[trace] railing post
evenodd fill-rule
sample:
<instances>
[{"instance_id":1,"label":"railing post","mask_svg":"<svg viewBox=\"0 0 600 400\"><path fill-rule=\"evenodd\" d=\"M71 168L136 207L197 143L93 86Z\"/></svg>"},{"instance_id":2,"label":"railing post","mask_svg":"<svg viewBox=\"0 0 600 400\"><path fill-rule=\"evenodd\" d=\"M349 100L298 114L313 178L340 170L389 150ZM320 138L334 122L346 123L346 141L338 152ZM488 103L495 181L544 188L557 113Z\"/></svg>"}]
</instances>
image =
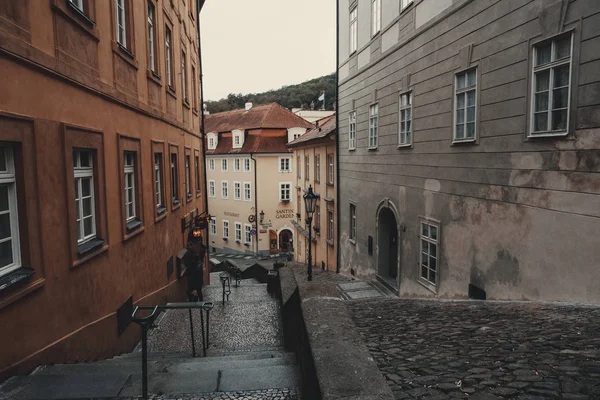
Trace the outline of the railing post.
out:
<instances>
[{"instance_id":1,"label":"railing post","mask_svg":"<svg viewBox=\"0 0 600 400\"><path fill-rule=\"evenodd\" d=\"M204 309L200 308L201 324L202 337L203 357L206 357L206 344L204 326L204 319L203 310Z\"/></svg>"},{"instance_id":2,"label":"railing post","mask_svg":"<svg viewBox=\"0 0 600 400\"><path fill-rule=\"evenodd\" d=\"M208 349L209 343L209 329L210 313L210 309L208 309L207 312L207 321L206 340L206 346Z\"/></svg>"},{"instance_id":3,"label":"railing post","mask_svg":"<svg viewBox=\"0 0 600 400\"><path fill-rule=\"evenodd\" d=\"M196 357L195 346L194 332L193 325L192 312L191 307L189 310L188 308L189 314L190 327L191 341L192 345L193 357Z\"/></svg>"},{"instance_id":4,"label":"railing post","mask_svg":"<svg viewBox=\"0 0 600 400\"><path fill-rule=\"evenodd\" d=\"M143 399L147 400L148 396L148 387L147 364L147 332L148 328L146 323L141 323L142 335L142 381Z\"/></svg>"}]
</instances>

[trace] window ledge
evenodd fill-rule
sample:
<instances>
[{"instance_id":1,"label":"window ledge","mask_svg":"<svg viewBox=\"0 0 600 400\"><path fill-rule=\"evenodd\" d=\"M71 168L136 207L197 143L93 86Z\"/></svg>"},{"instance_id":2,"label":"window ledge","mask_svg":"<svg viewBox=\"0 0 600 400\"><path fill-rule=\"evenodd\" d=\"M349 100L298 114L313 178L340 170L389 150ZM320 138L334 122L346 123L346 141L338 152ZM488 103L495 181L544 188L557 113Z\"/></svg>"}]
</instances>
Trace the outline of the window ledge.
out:
<instances>
[{"instance_id":1,"label":"window ledge","mask_svg":"<svg viewBox=\"0 0 600 400\"><path fill-rule=\"evenodd\" d=\"M376 151L379 149L376 147L368 147L367 150L370 151Z\"/></svg>"},{"instance_id":2,"label":"window ledge","mask_svg":"<svg viewBox=\"0 0 600 400\"><path fill-rule=\"evenodd\" d=\"M104 240L97 238L93 239L79 245L78 246L77 253L79 257L82 257L87 255L101 248L104 244Z\"/></svg>"},{"instance_id":3,"label":"window ledge","mask_svg":"<svg viewBox=\"0 0 600 400\"><path fill-rule=\"evenodd\" d=\"M0 294L13 289L21 286L30 281L35 272L32 268L21 267L0 277Z\"/></svg>"},{"instance_id":4,"label":"window ledge","mask_svg":"<svg viewBox=\"0 0 600 400\"><path fill-rule=\"evenodd\" d=\"M113 40L112 45L112 49L114 53L118 55L125 61L137 70L138 68L138 63L133 54L127 49L120 44Z\"/></svg>"},{"instance_id":5,"label":"window ledge","mask_svg":"<svg viewBox=\"0 0 600 400\"><path fill-rule=\"evenodd\" d=\"M172 86L168 85L167 86L166 92L174 98L176 99L177 98L176 93L176 91Z\"/></svg>"},{"instance_id":6,"label":"window ledge","mask_svg":"<svg viewBox=\"0 0 600 400\"><path fill-rule=\"evenodd\" d=\"M178 199L173 199L172 202L172 210L175 210L179 208L180 207L180 203Z\"/></svg>"},{"instance_id":7,"label":"window ledge","mask_svg":"<svg viewBox=\"0 0 600 400\"><path fill-rule=\"evenodd\" d=\"M191 193L187 193L187 202L190 202L193 198L193 194L190 192Z\"/></svg>"},{"instance_id":8,"label":"window ledge","mask_svg":"<svg viewBox=\"0 0 600 400\"><path fill-rule=\"evenodd\" d=\"M196 193L196 197L200 197L201 195L201 190L197 190Z\"/></svg>"},{"instance_id":9,"label":"window ledge","mask_svg":"<svg viewBox=\"0 0 600 400\"><path fill-rule=\"evenodd\" d=\"M348 151L354 151L357 149L355 148L349 148Z\"/></svg>"},{"instance_id":10,"label":"window ledge","mask_svg":"<svg viewBox=\"0 0 600 400\"><path fill-rule=\"evenodd\" d=\"M412 143L407 143L409 144L400 144L396 147L399 149L408 149L412 148Z\"/></svg>"},{"instance_id":11,"label":"window ledge","mask_svg":"<svg viewBox=\"0 0 600 400\"><path fill-rule=\"evenodd\" d=\"M197 108L193 108L192 111L194 115L199 116L199 112Z\"/></svg>"},{"instance_id":12,"label":"window ledge","mask_svg":"<svg viewBox=\"0 0 600 400\"><path fill-rule=\"evenodd\" d=\"M417 281L418 283L430 291L435 294L437 294L437 289L436 285L434 285L422 278L419 278Z\"/></svg>"},{"instance_id":13,"label":"window ledge","mask_svg":"<svg viewBox=\"0 0 600 400\"><path fill-rule=\"evenodd\" d=\"M547 131L549 132L532 133L534 132L529 133L527 137L527 139L547 138L564 137L568 135L568 131Z\"/></svg>"},{"instance_id":14,"label":"window ledge","mask_svg":"<svg viewBox=\"0 0 600 400\"><path fill-rule=\"evenodd\" d=\"M67 0L68 1L58 0L54 0L52 6L56 10L58 11L64 16L81 28L85 32L91 36L96 42L99 42L98 30L96 26L94 21Z\"/></svg>"},{"instance_id":15,"label":"window ledge","mask_svg":"<svg viewBox=\"0 0 600 400\"><path fill-rule=\"evenodd\" d=\"M475 138L471 139L469 139L453 140L451 144L453 146L457 145L461 145L466 144L466 145L473 144L477 144Z\"/></svg>"},{"instance_id":16,"label":"window ledge","mask_svg":"<svg viewBox=\"0 0 600 400\"><path fill-rule=\"evenodd\" d=\"M0 310L6 307L38 289L42 288L44 285L46 280L44 278L40 278L24 286L18 285L14 288L19 290L13 291L9 290L1 296L0 303Z\"/></svg>"},{"instance_id":17,"label":"window ledge","mask_svg":"<svg viewBox=\"0 0 600 400\"><path fill-rule=\"evenodd\" d=\"M162 206L157 209L157 214L155 218L155 223L160 221L166 218L167 214L167 208L163 206Z\"/></svg>"},{"instance_id":18,"label":"window ledge","mask_svg":"<svg viewBox=\"0 0 600 400\"><path fill-rule=\"evenodd\" d=\"M160 86L162 86L161 77L154 72L149 69L147 71L147 78L155 83Z\"/></svg>"},{"instance_id":19,"label":"window ledge","mask_svg":"<svg viewBox=\"0 0 600 400\"><path fill-rule=\"evenodd\" d=\"M142 225L142 221L138 220L139 219L135 219L131 221L126 223L126 229L128 234L129 234L139 229Z\"/></svg>"},{"instance_id":20,"label":"window ledge","mask_svg":"<svg viewBox=\"0 0 600 400\"><path fill-rule=\"evenodd\" d=\"M349 239L349 241L352 245L356 245L356 240L354 239Z\"/></svg>"},{"instance_id":21,"label":"window ledge","mask_svg":"<svg viewBox=\"0 0 600 400\"><path fill-rule=\"evenodd\" d=\"M334 244L333 240L328 239L327 241L326 239L326 241L329 246L333 246Z\"/></svg>"}]
</instances>

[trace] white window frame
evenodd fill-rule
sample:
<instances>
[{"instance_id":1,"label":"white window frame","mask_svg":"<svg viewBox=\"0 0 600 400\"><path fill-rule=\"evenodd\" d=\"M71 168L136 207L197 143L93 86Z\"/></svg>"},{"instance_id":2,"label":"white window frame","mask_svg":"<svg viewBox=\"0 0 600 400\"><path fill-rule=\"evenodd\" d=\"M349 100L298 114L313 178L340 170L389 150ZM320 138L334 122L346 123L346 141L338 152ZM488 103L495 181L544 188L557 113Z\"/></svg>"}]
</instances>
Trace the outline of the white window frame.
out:
<instances>
[{"instance_id":1,"label":"white window frame","mask_svg":"<svg viewBox=\"0 0 600 400\"><path fill-rule=\"evenodd\" d=\"M217 147L215 145L215 141L214 137L210 137L209 139L209 143L208 145L209 149L213 150Z\"/></svg>"},{"instance_id":2,"label":"white window frame","mask_svg":"<svg viewBox=\"0 0 600 400\"><path fill-rule=\"evenodd\" d=\"M350 54L354 54L357 50L358 38L358 7L356 6L350 11L349 18L350 16L350 21L349 25L350 29Z\"/></svg>"},{"instance_id":3,"label":"white window frame","mask_svg":"<svg viewBox=\"0 0 600 400\"><path fill-rule=\"evenodd\" d=\"M353 111L349 113L349 150L351 151L356 149L356 111Z\"/></svg>"},{"instance_id":4,"label":"white window frame","mask_svg":"<svg viewBox=\"0 0 600 400\"><path fill-rule=\"evenodd\" d=\"M75 199L78 210L79 220L75 222L78 224L78 237L77 244L80 245L96 238L96 225L95 202L94 172L93 151L89 149L73 149L73 162L74 178L77 183L74 188L75 192ZM82 187L81 183L83 179L90 179L90 195L85 197L90 199L91 204L90 208L91 214L84 216L83 211L83 202ZM87 235L83 235L85 226L84 221L85 218L91 218L92 224L91 233ZM88 167L81 167L81 154L84 152L88 153L90 164Z\"/></svg>"},{"instance_id":5,"label":"white window frame","mask_svg":"<svg viewBox=\"0 0 600 400\"><path fill-rule=\"evenodd\" d=\"M126 222L130 222L135 220L137 216L136 192L135 159L135 152L125 151L124 156L124 179L125 201L125 208ZM128 177L131 177L132 186L129 186ZM129 208L130 204L132 206L132 210L130 214Z\"/></svg>"},{"instance_id":6,"label":"white window frame","mask_svg":"<svg viewBox=\"0 0 600 400\"><path fill-rule=\"evenodd\" d=\"M279 185L279 201L282 202L291 202L291 191L292 183L290 182L280 182Z\"/></svg>"},{"instance_id":7,"label":"white window frame","mask_svg":"<svg viewBox=\"0 0 600 400\"><path fill-rule=\"evenodd\" d=\"M413 123L412 90L399 95L398 131L398 147L407 147L412 146L413 130Z\"/></svg>"},{"instance_id":8,"label":"white window frame","mask_svg":"<svg viewBox=\"0 0 600 400\"><path fill-rule=\"evenodd\" d=\"M228 181L221 181L221 187L222 191L221 196L222 194L222 199L228 199Z\"/></svg>"},{"instance_id":9,"label":"white window frame","mask_svg":"<svg viewBox=\"0 0 600 400\"><path fill-rule=\"evenodd\" d=\"M244 224L244 242L249 245L253 244L252 243L252 236L250 232L252 231L252 225L248 224Z\"/></svg>"},{"instance_id":10,"label":"white window frame","mask_svg":"<svg viewBox=\"0 0 600 400\"><path fill-rule=\"evenodd\" d=\"M223 238L229 239L229 222L228 220L224 220L222 221L223 231Z\"/></svg>"},{"instance_id":11,"label":"white window frame","mask_svg":"<svg viewBox=\"0 0 600 400\"><path fill-rule=\"evenodd\" d=\"M83 13L84 12L83 1L84 0L69 0L70 3L74 6L80 11Z\"/></svg>"},{"instance_id":12,"label":"white window frame","mask_svg":"<svg viewBox=\"0 0 600 400\"><path fill-rule=\"evenodd\" d=\"M357 232L356 209L356 204L351 202L349 206L349 210L350 234L350 241L356 244Z\"/></svg>"},{"instance_id":13,"label":"white window frame","mask_svg":"<svg viewBox=\"0 0 600 400\"><path fill-rule=\"evenodd\" d=\"M165 53L166 61L166 70L167 80L168 86L172 87L173 83L172 78L172 70L171 65L172 61L171 56L171 44L172 32L170 28L166 26L165 37L165 47L166 55Z\"/></svg>"},{"instance_id":14,"label":"white window frame","mask_svg":"<svg viewBox=\"0 0 600 400\"><path fill-rule=\"evenodd\" d=\"M181 65L182 87L183 101L188 102L187 84L186 67L187 63L186 52L182 50L181 53L182 60L181 61Z\"/></svg>"},{"instance_id":15,"label":"white window frame","mask_svg":"<svg viewBox=\"0 0 600 400\"><path fill-rule=\"evenodd\" d=\"M171 190L172 202L176 204L179 200L179 187L178 176L177 153L170 153L171 175Z\"/></svg>"},{"instance_id":16,"label":"white window frame","mask_svg":"<svg viewBox=\"0 0 600 400\"><path fill-rule=\"evenodd\" d=\"M333 211L329 210L327 210L328 223L327 240L333 241L334 239L334 215Z\"/></svg>"},{"instance_id":17,"label":"white window frame","mask_svg":"<svg viewBox=\"0 0 600 400\"><path fill-rule=\"evenodd\" d=\"M235 222L235 240L240 242L241 244L242 238L242 223L238 222Z\"/></svg>"},{"instance_id":18,"label":"white window frame","mask_svg":"<svg viewBox=\"0 0 600 400\"><path fill-rule=\"evenodd\" d=\"M244 201L251 201L252 194L251 183L252 182L244 182Z\"/></svg>"},{"instance_id":19,"label":"white window frame","mask_svg":"<svg viewBox=\"0 0 600 400\"><path fill-rule=\"evenodd\" d=\"M221 161L221 171L224 172L228 172L228 159L224 158Z\"/></svg>"},{"instance_id":20,"label":"white window frame","mask_svg":"<svg viewBox=\"0 0 600 400\"><path fill-rule=\"evenodd\" d=\"M209 171L214 171L215 169L215 159L212 159L212 158L208 160L208 165L209 163L208 167Z\"/></svg>"},{"instance_id":21,"label":"white window frame","mask_svg":"<svg viewBox=\"0 0 600 400\"><path fill-rule=\"evenodd\" d=\"M241 170L241 160L239 158L235 158L234 161L234 171L236 172L240 172Z\"/></svg>"},{"instance_id":22,"label":"white window frame","mask_svg":"<svg viewBox=\"0 0 600 400\"><path fill-rule=\"evenodd\" d=\"M185 176L186 194L188 199L192 198L191 183L191 176L190 165L191 159L190 161L191 156L187 154L186 153L184 162L185 164Z\"/></svg>"},{"instance_id":23,"label":"white window frame","mask_svg":"<svg viewBox=\"0 0 600 400\"><path fill-rule=\"evenodd\" d=\"M530 124L528 137L540 137L563 136L568 134L570 128L571 102L573 79L573 68L572 64L574 43L574 36L572 32L559 35L535 44L532 47L533 56L531 85ZM536 112L536 95L544 91L536 92L537 75L545 71L549 71L548 100L548 110L544 111L548 114L547 123L547 129L542 131L535 131L535 115L540 112ZM555 81L555 70L560 67L564 67L565 65L569 66L568 86L563 86L557 89L562 89L567 88L568 93L566 107L553 109L554 92L557 88L554 87ZM561 110L566 108L567 112L565 129L552 130L552 115L554 110ZM569 34L570 42L570 50L568 58L556 59L556 42L566 37ZM543 45L546 45L550 42L551 50L551 58L549 62L543 65L537 66L538 58L537 49Z\"/></svg>"},{"instance_id":24,"label":"white window frame","mask_svg":"<svg viewBox=\"0 0 600 400\"><path fill-rule=\"evenodd\" d=\"M125 0L115 0L116 2L115 12L116 20L116 33L117 43L121 45L122 47L127 48L127 25L126 21ZM123 23L119 23L120 20Z\"/></svg>"},{"instance_id":25,"label":"white window frame","mask_svg":"<svg viewBox=\"0 0 600 400\"><path fill-rule=\"evenodd\" d=\"M419 280L428 286L435 288L437 287L439 280L439 274L440 268L439 264L440 234L440 226L439 222L434 221L427 219L421 219L419 229L419 247L420 249L418 262L419 268L418 274ZM433 238L431 231L431 227L436 228L436 236ZM435 245L435 254L432 255L431 249L431 245ZM435 267L431 268L431 260L435 258ZM425 268L427 277L423 277L423 268ZM424 226L427 226L427 234L424 234ZM427 259L427 263L424 265L424 254ZM432 276L432 271L435 276L433 280L431 280ZM424 248L424 243L427 243L427 249Z\"/></svg>"},{"instance_id":26,"label":"white window frame","mask_svg":"<svg viewBox=\"0 0 600 400\"><path fill-rule=\"evenodd\" d=\"M149 58L150 70L156 73L156 69L155 50L154 46L155 36L155 27L154 23L155 9L154 5L151 0L147 0L148 8L148 26L149 54Z\"/></svg>"},{"instance_id":27,"label":"white window frame","mask_svg":"<svg viewBox=\"0 0 600 400\"><path fill-rule=\"evenodd\" d=\"M250 158L245 158L244 161L244 172L251 172L251 165Z\"/></svg>"},{"instance_id":28,"label":"white window frame","mask_svg":"<svg viewBox=\"0 0 600 400\"><path fill-rule=\"evenodd\" d=\"M214 198L216 197L216 188L215 181L213 180L209 180L208 183L209 193L209 197Z\"/></svg>"},{"instance_id":29,"label":"white window frame","mask_svg":"<svg viewBox=\"0 0 600 400\"><path fill-rule=\"evenodd\" d=\"M413 3L413 0L401 0L401 5L400 3L401 9L400 7L401 11L405 9L407 7L412 3Z\"/></svg>"},{"instance_id":30,"label":"white window frame","mask_svg":"<svg viewBox=\"0 0 600 400\"><path fill-rule=\"evenodd\" d=\"M368 149L376 149L378 146L378 110L379 106L378 103L370 104L369 111L369 140Z\"/></svg>"},{"instance_id":31,"label":"white window frame","mask_svg":"<svg viewBox=\"0 0 600 400\"><path fill-rule=\"evenodd\" d=\"M381 28L381 0L371 0L371 35L372 37L376 35L380 32Z\"/></svg>"},{"instance_id":32,"label":"white window frame","mask_svg":"<svg viewBox=\"0 0 600 400\"><path fill-rule=\"evenodd\" d=\"M327 154L328 164L328 184L333 185L334 183L334 169L335 159L334 154Z\"/></svg>"},{"instance_id":33,"label":"white window frame","mask_svg":"<svg viewBox=\"0 0 600 400\"><path fill-rule=\"evenodd\" d=\"M239 147L240 145L240 136L236 134L235 136L234 134L234 146L235 146Z\"/></svg>"},{"instance_id":34,"label":"white window frame","mask_svg":"<svg viewBox=\"0 0 600 400\"><path fill-rule=\"evenodd\" d=\"M211 217L210 222L210 234L215 236L217 235L216 218L217 217Z\"/></svg>"},{"instance_id":35,"label":"white window frame","mask_svg":"<svg viewBox=\"0 0 600 400\"><path fill-rule=\"evenodd\" d=\"M0 239L0 243L11 241L12 263L4 266L0 267L0 276L7 274L21 267L21 261L20 240L18 214L18 206L16 180L14 161L14 148L9 145L4 146L0 143L0 151L4 152L6 167L6 171L0 171L0 185L7 185L8 206L8 210L4 211L0 211L0 215L9 215L10 229L10 233L8 237Z\"/></svg>"},{"instance_id":36,"label":"white window frame","mask_svg":"<svg viewBox=\"0 0 600 400\"><path fill-rule=\"evenodd\" d=\"M163 201L164 202L162 194L162 153L156 152L154 155L154 176L156 188L155 189L155 200L157 208L164 207Z\"/></svg>"},{"instance_id":37,"label":"white window frame","mask_svg":"<svg viewBox=\"0 0 600 400\"><path fill-rule=\"evenodd\" d=\"M320 154L316 154L318 155L315 155L315 182L319 182L320 184Z\"/></svg>"},{"instance_id":38,"label":"white window frame","mask_svg":"<svg viewBox=\"0 0 600 400\"><path fill-rule=\"evenodd\" d=\"M234 186L234 200L241 200L241 190L242 192L241 186L241 182L237 181L235 181L233 182Z\"/></svg>"},{"instance_id":39,"label":"white window frame","mask_svg":"<svg viewBox=\"0 0 600 400\"><path fill-rule=\"evenodd\" d=\"M453 143L468 142L473 142L477 140L478 121L478 83L479 79L478 74L478 67L471 67L456 73L454 83L453 120ZM463 122L462 122L464 137L460 138L457 138L458 113L458 100L460 96L464 97ZM467 128L469 123L474 123L474 130L473 137L467 137ZM475 75L475 84L469 86L468 81L468 74L473 71ZM475 94L474 106L468 106L468 94L472 92ZM474 107L474 121L468 121L468 108ZM465 87L458 89L459 78L464 75L465 77Z\"/></svg>"},{"instance_id":40,"label":"white window frame","mask_svg":"<svg viewBox=\"0 0 600 400\"><path fill-rule=\"evenodd\" d=\"M278 161L279 168L279 172L282 173L287 173L291 172L291 159L290 157L280 156ZM287 164L287 168L286 166L285 164Z\"/></svg>"}]
</instances>

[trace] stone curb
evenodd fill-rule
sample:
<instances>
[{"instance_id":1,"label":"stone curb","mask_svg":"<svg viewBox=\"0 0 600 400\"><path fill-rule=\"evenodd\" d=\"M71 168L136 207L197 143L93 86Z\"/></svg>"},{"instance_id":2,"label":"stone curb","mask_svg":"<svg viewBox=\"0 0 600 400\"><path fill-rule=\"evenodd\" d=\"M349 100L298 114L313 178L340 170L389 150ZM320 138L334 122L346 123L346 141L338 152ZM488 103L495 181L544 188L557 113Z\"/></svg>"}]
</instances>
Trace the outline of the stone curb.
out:
<instances>
[{"instance_id":1,"label":"stone curb","mask_svg":"<svg viewBox=\"0 0 600 400\"><path fill-rule=\"evenodd\" d=\"M298 291L301 304L300 311L304 324L310 352L314 366L319 391L323 400L345 399L350 400L393 400L394 397L387 383L365 345L334 283L323 280L308 282L296 279L290 267L279 269L280 275L282 300L285 308L286 302L294 301L293 292Z\"/></svg>"}]
</instances>

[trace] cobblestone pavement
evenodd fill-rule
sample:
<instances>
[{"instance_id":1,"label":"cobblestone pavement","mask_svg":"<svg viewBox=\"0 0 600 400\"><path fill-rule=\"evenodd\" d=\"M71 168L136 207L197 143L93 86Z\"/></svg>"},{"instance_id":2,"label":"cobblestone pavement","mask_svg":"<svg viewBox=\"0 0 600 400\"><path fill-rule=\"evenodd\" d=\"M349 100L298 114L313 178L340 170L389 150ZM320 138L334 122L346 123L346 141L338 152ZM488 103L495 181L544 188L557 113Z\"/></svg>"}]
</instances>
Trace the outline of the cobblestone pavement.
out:
<instances>
[{"instance_id":1,"label":"cobblestone pavement","mask_svg":"<svg viewBox=\"0 0 600 400\"><path fill-rule=\"evenodd\" d=\"M563 399L573 400L600 399L600 308L596 307L539 303L507 302L464 302L391 299L348 301L348 306L368 348L391 387L397 399L425 399L430 400L464 398L485 400L511 398L524 400Z\"/></svg>"},{"instance_id":2,"label":"cobblestone pavement","mask_svg":"<svg viewBox=\"0 0 600 400\"><path fill-rule=\"evenodd\" d=\"M171 397L162 395L149 395L148 399L151 400L299 400L300 398L295 390L285 389L269 389L265 390L246 391L226 392L218 392L195 395L180 395L175 397ZM116 400L142 400L141 396L135 397L120 398Z\"/></svg>"}]
</instances>

